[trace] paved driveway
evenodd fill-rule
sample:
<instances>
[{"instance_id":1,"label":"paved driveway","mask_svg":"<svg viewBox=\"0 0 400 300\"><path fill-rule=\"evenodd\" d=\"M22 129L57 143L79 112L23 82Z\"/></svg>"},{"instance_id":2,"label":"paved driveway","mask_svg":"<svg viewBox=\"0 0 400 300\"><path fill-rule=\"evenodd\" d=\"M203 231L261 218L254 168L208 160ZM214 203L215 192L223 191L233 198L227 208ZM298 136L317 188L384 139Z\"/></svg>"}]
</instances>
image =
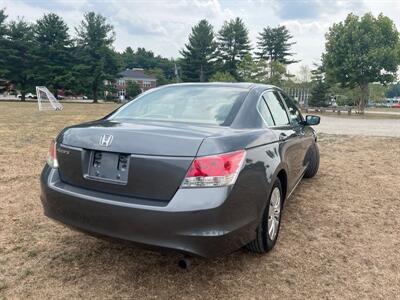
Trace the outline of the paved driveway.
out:
<instances>
[{"instance_id":1,"label":"paved driveway","mask_svg":"<svg viewBox=\"0 0 400 300\"><path fill-rule=\"evenodd\" d=\"M379 136L400 137L400 119L362 119L339 117L321 116L321 124L315 127L318 132L332 134L359 135L370 136Z\"/></svg>"}]
</instances>

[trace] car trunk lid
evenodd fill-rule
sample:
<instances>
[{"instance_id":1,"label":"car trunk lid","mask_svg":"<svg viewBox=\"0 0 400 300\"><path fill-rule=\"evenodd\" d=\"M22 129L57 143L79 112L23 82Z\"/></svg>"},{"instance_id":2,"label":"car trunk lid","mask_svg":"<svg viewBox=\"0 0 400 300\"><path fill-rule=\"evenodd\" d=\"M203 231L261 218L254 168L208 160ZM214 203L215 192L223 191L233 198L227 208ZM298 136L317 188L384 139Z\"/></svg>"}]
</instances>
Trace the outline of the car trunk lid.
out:
<instances>
[{"instance_id":1,"label":"car trunk lid","mask_svg":"<svg viewBox=\"0 0 400 300\"><path fill-rule=\"evenodd\" d=\"M62 132L57 140L57 155L61 180L69 184L99 191L133 197L164 201L170 200L182 182L186 173L202 142L205 138L221 130L219 126L192 125L169 122L120 122L103 120L84 124L68 128Z\"/></svg>"}]
</instances>

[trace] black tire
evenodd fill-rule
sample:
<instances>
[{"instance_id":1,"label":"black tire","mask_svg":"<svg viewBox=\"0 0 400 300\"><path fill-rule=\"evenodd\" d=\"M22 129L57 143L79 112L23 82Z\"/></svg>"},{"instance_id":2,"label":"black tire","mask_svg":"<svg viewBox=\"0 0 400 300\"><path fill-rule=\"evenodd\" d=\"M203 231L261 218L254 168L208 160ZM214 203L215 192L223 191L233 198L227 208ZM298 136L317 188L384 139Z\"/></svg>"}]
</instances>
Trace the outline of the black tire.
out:
<instances>
[{"instance_id":1,"label":"black tire","mask_svg":"<svg viewBox=\"0 0 400 300\"><path fill-rule=\"evenodd\" d=\"M256 230L256 238L248 244L246 246L247 249L252 252L262 254L272 250L275 245L278 238L281 221L282 210L283 206L282 189L281 182L277 178L272 187L269 195L267 204L263 214L261 222L258 226ZM267 218L270 207L272 193L276 186L279 190L280 194L280 206L279 221L278 225L277 232L274 239L272 241L268 233L268 223Z\"/></svg>"},{"instance_id":2,"label":"black tire","mask_svg":"<svg viewBox=\"0 0 400 300\"><path fill-rule=\"evenodd\" d=\"M319 168L320 160L319 148L317 144L318 143L312 143L314 144L310 147L308 155L309 157L309 163L305 173L304 172L304 177L306 178L310 178L314 177L317 173Z\"/></svg>"}]
</instances>

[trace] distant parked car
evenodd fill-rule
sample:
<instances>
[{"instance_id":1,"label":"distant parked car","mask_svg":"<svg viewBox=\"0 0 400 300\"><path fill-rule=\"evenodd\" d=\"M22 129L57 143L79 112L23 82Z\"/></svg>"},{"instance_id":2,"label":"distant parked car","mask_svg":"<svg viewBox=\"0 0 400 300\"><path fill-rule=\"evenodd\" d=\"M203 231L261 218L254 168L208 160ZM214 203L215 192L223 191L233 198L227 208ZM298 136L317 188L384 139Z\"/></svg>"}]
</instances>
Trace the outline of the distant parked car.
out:
<instances>
[{"instance_id":1,"label":"distant parked car","mask_svg":"<svg viewBox=\"0 0 400 300\"><path fill-rule=\"evenodd\" d=\"M400 103L396 103L392 105L392 108L400 108Z\"/></svg>"},{"instance_id":2,"label":"distant parked car","mask_svg":"<svg viewBox=\"0 0 400 300\"><path fill-rule=\"evenodd\" d=\"M25 93L25 99L37 99L37 96L36 95L31 93L27 93L26 95ZM21 99L22 97L21 93L20 95L19 93L17 96L18 99Z\"/></svg>"}]
</instances>

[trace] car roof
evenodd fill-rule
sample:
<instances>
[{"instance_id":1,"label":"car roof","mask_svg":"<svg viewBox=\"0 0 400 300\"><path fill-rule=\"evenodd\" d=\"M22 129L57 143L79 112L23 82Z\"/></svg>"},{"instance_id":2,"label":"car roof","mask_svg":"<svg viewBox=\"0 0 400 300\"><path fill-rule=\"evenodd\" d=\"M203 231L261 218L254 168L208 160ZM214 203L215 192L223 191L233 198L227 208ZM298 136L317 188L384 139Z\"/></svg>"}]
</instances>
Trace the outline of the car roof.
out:
<instances>
[{"instance_id":1,"label":"car roof","mask_svg":"<svg viewBox=\"0 0 400 300\"><path fill-rule=\"evenodd\" d=\"M276 86L265 84L246 82L185 82L187 83L182 83L170 84L167 86L186 86L190 85L197 86L201 85L206 86L204 85L211 86L232 87L238 88L242 88L250 90L254 88L265 88L265 89L269 88L273 88Z\"/></svg>"}]
</instances>

